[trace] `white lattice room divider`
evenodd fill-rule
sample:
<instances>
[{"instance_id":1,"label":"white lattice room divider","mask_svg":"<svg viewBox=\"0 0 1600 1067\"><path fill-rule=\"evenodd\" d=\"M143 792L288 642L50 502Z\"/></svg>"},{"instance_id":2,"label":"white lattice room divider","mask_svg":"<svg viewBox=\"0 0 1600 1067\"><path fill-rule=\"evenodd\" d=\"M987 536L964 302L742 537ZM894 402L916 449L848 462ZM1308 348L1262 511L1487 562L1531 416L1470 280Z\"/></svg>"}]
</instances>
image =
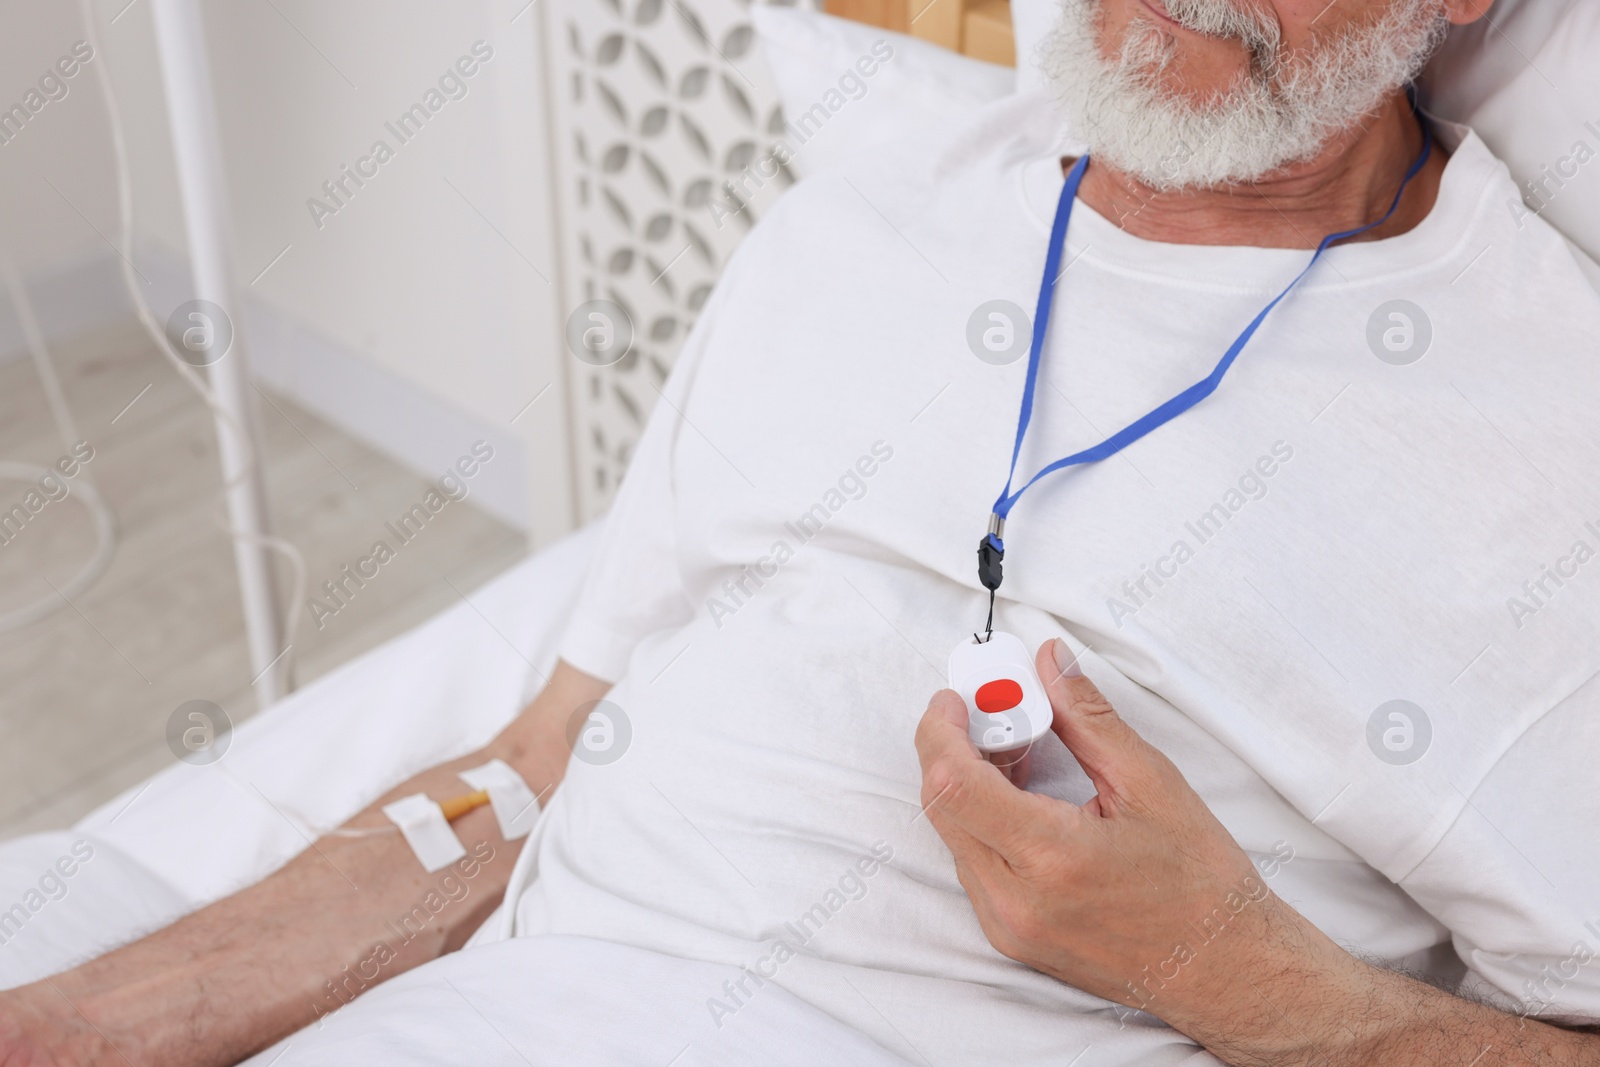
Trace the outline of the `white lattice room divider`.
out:
<instances>
[{"instance_id":1,"label":"white lattice room divider","mask_svg":"<svg viewBox=\"0 0 1600 1067\"><path fill-rule=\"evenodd\" d=\"M553 77L559 218L563 244L563 315L596 300L620 306L633 326L634 342L627 356L606 367L570 359L568 381L580 519L592 517L608 505L675 356L730 253L774 197L795 180L771 155L783 127L777 96L761 61L749 20L750 0L547 0ZM739 178L769 159L757 172L776 172L761 188ZM731 180L752 196L740 197Z\"/></svg>"}]
</instances>

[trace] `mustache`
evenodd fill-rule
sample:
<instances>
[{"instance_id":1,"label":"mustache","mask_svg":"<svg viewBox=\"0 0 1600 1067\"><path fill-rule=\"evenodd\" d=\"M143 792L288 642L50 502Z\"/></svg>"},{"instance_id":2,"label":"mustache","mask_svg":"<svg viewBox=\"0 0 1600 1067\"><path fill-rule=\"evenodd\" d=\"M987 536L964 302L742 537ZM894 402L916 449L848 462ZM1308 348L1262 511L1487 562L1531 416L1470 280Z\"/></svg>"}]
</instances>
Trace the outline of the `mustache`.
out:
<instances>
[{"instance_id":1,"label":"mustache","mask_svg":"<svg viewBox=\"0 0 1600 1067\"><path fill-rule=\"evenodd\" d=\"M1270 65L1279 54L1282 43L1282 32L1278 22L1257 6L1232 0L1153 0L1163 6L1170 18L1185 28L1210 37L1238 40L1259 64Z\"/></svg>"}]
</instances>

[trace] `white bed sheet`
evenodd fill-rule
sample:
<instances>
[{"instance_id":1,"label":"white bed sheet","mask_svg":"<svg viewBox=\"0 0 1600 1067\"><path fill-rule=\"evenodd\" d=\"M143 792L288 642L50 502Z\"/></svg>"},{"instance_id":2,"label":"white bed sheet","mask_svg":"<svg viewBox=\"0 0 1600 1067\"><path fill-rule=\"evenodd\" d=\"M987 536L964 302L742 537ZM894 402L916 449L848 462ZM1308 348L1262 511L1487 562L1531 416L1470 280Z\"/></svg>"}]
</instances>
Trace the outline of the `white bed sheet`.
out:
<instances>
[{"instance_id":1,"label":"white bed sheet","mask_svg":"<svg viewBox=\"0 0 1600 1067\"><path fill-rule=\"evenodd\" d=\"M469 947L388 981L342 1009L246 1061L241 1067L346 1067L353 1064L393 1067L468 1064L490 1067L804 1067L912 1067L905 1061L771 982L757 989L736 967L670 956L588 938L544 935ZM732 1015L712 1015L705 1003L743 979L747 994Z\"/></svg>"},{"instance_id":2,"label":"white bed sheet","mask_svg":"<svg viewBox=\"0 0 1600 1067\"><path fill-rule=\"evenodd\" d=\"M224 759L210 766L174 765L94 811L70 831L30 835L0 844L0 988L24 984L112 948L264 877L304 849L319 831L338 825L406 776L481 746L518 712L553 666L558 638L577 591L595 531L591 526L525 560L434 618L320 678L236 729ZM70 850L75 843L92 850L92 858L80 863ZM56 863L67 856L73 875L61 878Z\"/></svg>"}]
</instances>

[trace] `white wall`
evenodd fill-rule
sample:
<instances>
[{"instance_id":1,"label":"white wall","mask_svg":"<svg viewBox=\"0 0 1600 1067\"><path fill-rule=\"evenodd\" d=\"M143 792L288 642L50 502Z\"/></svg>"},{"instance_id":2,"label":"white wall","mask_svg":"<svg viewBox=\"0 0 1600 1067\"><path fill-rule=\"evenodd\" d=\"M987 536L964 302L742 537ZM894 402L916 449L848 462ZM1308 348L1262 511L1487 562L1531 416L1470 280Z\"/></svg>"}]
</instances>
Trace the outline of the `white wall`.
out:
<instances>
[{"instance_id":1,"label":"white wall","mask_svg":"<svg viewBox=\"0 0 1600 1067\"><path fill-rule=\"evenodd\" d=\"M559 320L539 12L521 0L342 0L205 0L204 9L233 209L236 283L247 299L242 318L258 376L425 473L442 471L477 436L487 436L513 453L483 502L526 527L537 545L570 528L572 513ZM0 233L54 303L47 277L109 251L94 227L116 240L114 185L98 87L80 74L66 99L47 105L11 144L0 145L0 195L8 207ZM147 1L97 0L103 53L87 67L109 66L124 115L136 192L140 267L152 278L161 314L185 296L177 258L184 239ZM83 34L75 5L3 0L0 11L0 102L8 102ZM465 83L466 96L446 102L406 144L384 127L423 96L479 40L494 52ZM312 197L334 204L321 185L367 154L381 138L394 153L319 225L306 203ZM43 179L54 181L92 223L92 228ZM511 420L547 385L551 388L513 424ZM89 318L90 306L80 299L70 311Z\"/></svg>"},{"instance_id":2,"label":"white wall","mask_svg":"<svg viewBox=\"0 0 1600 1067\"><path fill-rule=\"evenodd\" d=\"M97 76L105 58L97 55L66 83L67 96L46 104L0 147L0 245L24 273L45 279L81 268L86 261L115 256L109 241L119 242L109 134ZM143 197L140 228L154 240L181 248L182 224L174 197L175 173L164 121L151 121L146 113L163 107L148 20L139 22L128 15L114 26L128 56L118 69L125 94L139 105L129 119L135 123L132 162L139 187L161 193ZM87 36L78 2L38 4L20 0L0 0L0 105L1 110L22 102L54 64ZM85 315L100 310L84 306Z\"/></svg>"}]
</instances>

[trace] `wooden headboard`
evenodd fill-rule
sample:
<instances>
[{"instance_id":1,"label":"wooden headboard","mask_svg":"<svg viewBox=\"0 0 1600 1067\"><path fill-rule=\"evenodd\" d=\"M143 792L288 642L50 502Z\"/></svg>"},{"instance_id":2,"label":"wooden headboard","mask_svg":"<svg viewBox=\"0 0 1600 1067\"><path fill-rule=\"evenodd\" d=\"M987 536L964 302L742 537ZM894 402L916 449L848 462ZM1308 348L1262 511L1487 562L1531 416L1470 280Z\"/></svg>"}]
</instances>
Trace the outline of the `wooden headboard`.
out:
<instances>
[{"instance_id":1,"label":"wooden headboard","mask_svg":"<svg viewBox=\"0 0 1600 1067\"><path fill-rule=\"evenodd\" d=\"M1016 66L1009 0L825 0L825 10L831 14L909 34L975 58L1008 66Z\"/></svg>"}]
</instances>

